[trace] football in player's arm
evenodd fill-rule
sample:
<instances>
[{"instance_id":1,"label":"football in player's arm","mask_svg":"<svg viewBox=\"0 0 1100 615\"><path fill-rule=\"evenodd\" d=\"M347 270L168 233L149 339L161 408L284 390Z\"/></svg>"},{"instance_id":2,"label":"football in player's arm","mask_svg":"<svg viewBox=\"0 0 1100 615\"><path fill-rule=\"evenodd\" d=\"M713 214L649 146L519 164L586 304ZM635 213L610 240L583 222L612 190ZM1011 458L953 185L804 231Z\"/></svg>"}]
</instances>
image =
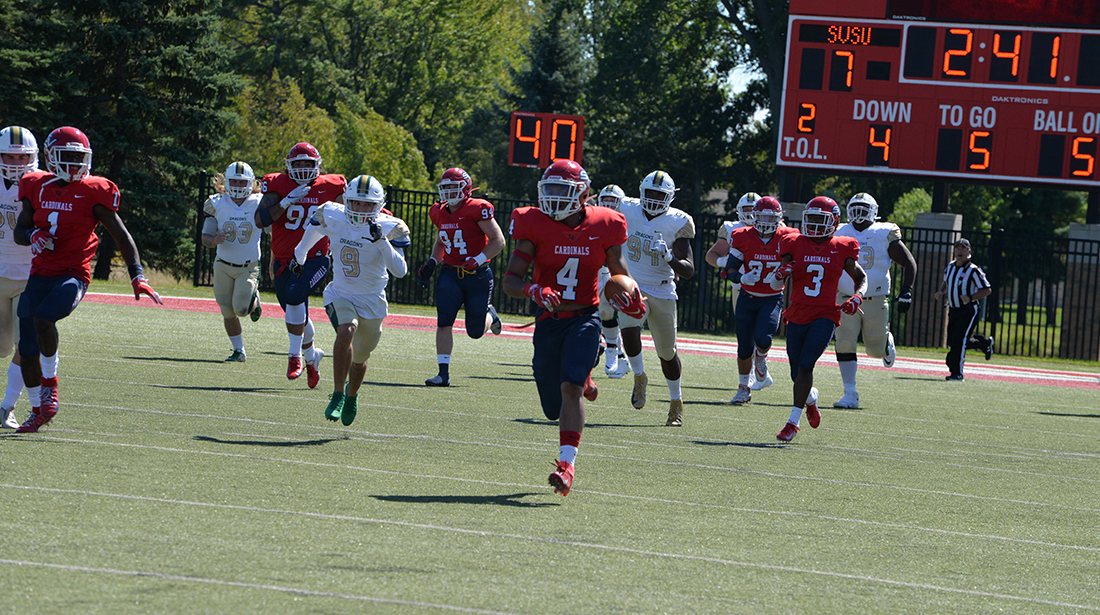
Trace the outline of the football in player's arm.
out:
<instances>
[{"instance_id":1,"label":"football in player's arm","mask_svg":"<svg viewBox=\"0 0 1100 615\"><path fill-rule=\"evenodd\" d=\"M568 495L574 478L574 465L585 421L584 399L595 400L599 392L591 380L591 371L597 361L601 330L598 308L598 272L601 266L607 266L612 276L628 274L621 248L626 239L626 225L621 213L602 207L584 207L590 184L587 172L573 160L560 160L548 167L538 185L538 208L524 207L513 212L508 232L516 242L503 281L505 294L517 298L529 297L537 305L532 366L542 408L546 418L559 421L560 458L548 481L558 494ZM627 315L642 316L646 308L636 288L632 296L612 298L616 308ZM533 266L532 282L525 277Z\"/></svg>"},{"instance_id":2,"label":"football in player's arm","mask_svg":"<svg viewBox=\"0 0 1100 615\"><path fill-rule=\"evenodd\" d=\"M409 230L404 222L384 211L385 193L381 183L373 176L361 175L349 182L342 203L326 202L312 214L303 237L293 251L295 275L301 272L307 255L318 242L326 238L331 242L334 261L332 281L325 287L323 296L326 312L336 332L333 350L333 390L324 414L328 420L351 425L357 414L357 395L367 369L367 362L380 340L382 322L388 311L385 289L390 276L403 277L409 272L403 253L410 244Z\"/></svg>"}]
</instances>

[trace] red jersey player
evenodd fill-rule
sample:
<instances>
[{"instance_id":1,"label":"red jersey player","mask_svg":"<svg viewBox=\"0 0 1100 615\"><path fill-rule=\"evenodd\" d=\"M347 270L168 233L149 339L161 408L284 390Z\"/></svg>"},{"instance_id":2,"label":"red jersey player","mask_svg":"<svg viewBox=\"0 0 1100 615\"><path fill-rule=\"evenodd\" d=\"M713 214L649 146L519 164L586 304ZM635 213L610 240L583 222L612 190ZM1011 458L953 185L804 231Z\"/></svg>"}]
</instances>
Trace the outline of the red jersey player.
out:
<instances>
[{"instance_id":1,"label":"red jersey player","mask_svg":"<svg viewBox=\"0 0 1100 615\"><path fill-rule=\"evenodd\" d=\"M340 174L321 174L321 157L311 144L302 142L292 146L286 158L287 172L264 175L260 189L264 194L255 216L258 227L272 227L271 256L271 273L278 301L284 310L289 340L287 379L296 380L303 372L303 354L309 389L316 387L320 379L318 368L324 353L313 346L314 328L308 316L308 299L310 294L326 277L330 267L328 237L323 238L311 249L300 269L290 265L294 258L294 249L303 237L306 223L320 206L329 201L339 201L346 188L346 179ZM301 275L292 274L297 269Z\"/></svg>"},{"instance_id":2,"label":"red jersey player","mask_svg":"<svg viewBox=\"0 0 1100 615\"><path fill-rule=\"evenodd\" d=\"M538 208L524 207L513 211L509 232L516 242L503 282L505 293L515 298L530 297L538 306L534 336L533 371L543 411L547 418L559 421L560 459L548 480L556 492L567 496L574 476L574 464L585 419L584 397L594 401L598 392L591 380L591 370L598 359L601 331L598 309L598 272L605 265L612 275L629 275L620 247L626 240L626 223L622 213L601 207L584 207L590 184L586 171L573 160L558 160L547 169L538 185ZM616 309L638 318L646 312L640 293L636 291L633 297L616 297ZM532 284L524 280L533 264Z\"/></svg>"},{"instance_id":3,"label":"red jersey player","mask_svg":"<svg viewBox=\"0 0 1100 615\"><path fill-rule=\"evenodd\" d=\"M33 407L29 417L16 432L35 432L53 418L58 410L58 333L55 323L71 314L83 297L91 278L90 264L99 243L94 229L101 223L115 240L128 267L136 300L144 293L160 305L162 301L146 281L135 242L117 214L120 195L117 186L108 179L90 174L92 151L88 138L78 129L65 126L51 132L45 142L48 172L28 173L21 178L19 197L23 205L14 233L17 243L30 246L33 254L29 279L18 306L20 333L19 352L23 359L21 369Z\"/></svg>"},{"instance_id":4,"label":"red jersey player","mask_svg":"<svg viewBox=\"0 0 1100 615\"><path fill-rule=\"evenodd\" d=\"M858 263L859 243L854 238L833 236L840 218L840 211L835 201L827 197L816 197L808 203L803 213L802 233L782 239L778 249L783 263L763 280L781 288L782 280L790 278L790 305L783 315L787 322L787 351L794 388L794 402L790 418L776 439L789 442L799 430L799 421L804 406L811 428L817 428L822 418L817 406L818 392L813 385L813 370L816 362L826 348L840 319L841 310L852 315L860 308L866 275ZM852 279L857 292L841 306L836 306L836 293L842 272L847 272Z\"/></svg>"},{"instance_id":5,"label":"red jersey player","mask_svg":"<svg viewBox=\"0 0 1100 615\"><path fill-rule=\"evenodd\" d=\"M474 340L482 337L487 328L497 335L502 331L502 323L490 302L495 278L487 262L499 253L505 245L504 236L494 217L494 206L487 200L471 197L473 186L469 174L461 168L451 168L444 172L438 186L440 200L431 207L429 216L438 231L430 257L418 271L418 282L426 288L438 262L442 264L442 270L435 287L437 314L436 348L439 374L425 381L427 386L449 386L449 367L453 345L453 325L460 308L465 308L465 324L467 335Z\"/></svg>"}]
</instances>

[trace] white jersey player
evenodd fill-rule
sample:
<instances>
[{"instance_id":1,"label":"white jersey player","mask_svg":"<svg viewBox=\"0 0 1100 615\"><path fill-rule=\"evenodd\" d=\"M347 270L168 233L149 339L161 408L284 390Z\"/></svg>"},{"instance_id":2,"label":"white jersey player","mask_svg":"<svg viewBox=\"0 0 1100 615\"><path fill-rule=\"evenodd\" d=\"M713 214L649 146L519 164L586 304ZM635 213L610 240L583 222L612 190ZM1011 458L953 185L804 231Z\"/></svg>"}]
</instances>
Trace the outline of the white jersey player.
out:
<instances>
[{"instance_id":1,"label":"white jersey player","mask_svg":"<svg viewBox=\"0 0 1100 615\"><path fill-rule=\"evenodd\" d=\"M249 164L239 161L230 164L225 173L222 187L225 191L210 196L204 205L205 218L201 238L203 245L216 249L216 258L213 267L213 282L215 298L223 317L224 326L233 348L232 354L226 358L226 362L244 362L246 358L242 329L239 318L248 314L255 323L262 313L258 291L260 264L260 243L263 230L255 225L254 218L262 196L257 189L254 172Z\"/></svg>"},{"instance_id":2,"label":"white jersey player","mask_svg":"<svg viewBox=\"0 0 1100 615\"><path fill-rule=\"evenodd\" d=\"M635 408L644 408L648 381L642 358L641 329L647 320L669 389L670 405L666 426L682 426L683 405L681 389L681 363L676 350L677 306L676 279L690 279L694 274L694 260L690 241L695 235L694 221L689 214L670 206L675 196L676 187L672 178L664 171L653 171L640 182L640 200L625 199L620 208L627 222L627 240L623 249L630 273L646 298L647 312L640 320L623 315L619 322L625 351L635 378L631 401Z\"/></svg>"},{"instance_id":3,"label":"white jersey player","mask_svg":"<svg viewBox=\"0 0 1100 615\"><path fill-rule=\"evenodd\" d=\"M726 279L729 272L725 271L728 259L723 257L728 254L728 242L733 232L741 228L752 227L754 219L754 208L757 201L761 198L759 194L750 191L744 194L739 198L736 208L738 220L734 221L725 221L719 231L718 238L706 256L704 260L720 269L722 278ZM731 281L731 297L734 310L737 303L741 284ZM712 262L711 252L715 252L714 258L716 262ZM747 272L742 266L740 273Z\"/></svg>"},{"instance_id":4,"label":"white jersey player","mask_svg":"<svg viewBox=\"0 0 1100 615\"><path fill-rule=\"evenodd\" d=\"M347 184L343 205L333 202L324 203L312 216L301 241L294 250L294 264L304 262L311 248L324 236L328 236L333 260L333 278L323 292L325 309L336 331L333 353L334 391L324 415L327 419L349 425L354 421L357 411L357 394L367 368L367 361L380 340L382 322L388 311L385 289L391 275L404 278L408 271L403 250L410 245L410 231L402 220L383 212L385 194L380 182L372 176L360 175Z\"/></svg>"},{"instance_id":5,"label":"white jersey player","mask_svg":"<svg viewBox=\"0 0 1100 615\"><path fill-rule=\"evenodd\" d=\"M606 347L605 362L605 372L610 378L620 379L630 371L629 363L622 349L620 338L620 332L617 313L603 294L603 288L610 276L609 268L602 266L598 272L599 315L601 319L603 335ZM598 197L588 203L619 211L622 203L626 196L624 191L617 185L611 184L601 190Z\"/></svg>"},{"instance_id":6,"label":"white jersey player","mask_svg":"<svg viewBox=\"0 0 1100 615\"><path fill-rule=\"evenodd\" d=\"M851 197L847 206L848 223L839 227L833 235L856 238L860 245L858 262L866 273L866 284L861 311L854 314L842 314L840 323L835 333L835 349L845 393L833 406L843 408L859 408L859 396L856 388L857 356L857 342L861 331L868 356L882 359L885 367L892 367L896 354L893 336L889 329L889 306L891 290L890 262L896 262L903 267L902 288L897 298L899 311L904 314L912 303L911 287L915 280L917 266L914 258L902 241L900 228L895 223L877 222L878 203L869 193L859 193ZM845 272L839 282L837 302L841 305L854 294L853 280Z\"/></svg>"},{"instance_id":7,"label":"white jersey player","mask_svg":"<svg viewBox=\"0 0 1100 615\"><path fill-rule=\"evenodd\" d=\"M29 277L32 255L31 247L16 244L14 240L14 230L23 206L19 198L19 180L26 173L38 170L38 146L34 135L28 130L19 126L10 126L0 130L0 217L0 315L0 356L13 355L7 371L7 387L0 409L0 427L14 429L20 425L15 415L14 408L25 386L21 371L21 357L18 351L19 332L17 310L19 299Z\"/></svg>"}]
</instances>

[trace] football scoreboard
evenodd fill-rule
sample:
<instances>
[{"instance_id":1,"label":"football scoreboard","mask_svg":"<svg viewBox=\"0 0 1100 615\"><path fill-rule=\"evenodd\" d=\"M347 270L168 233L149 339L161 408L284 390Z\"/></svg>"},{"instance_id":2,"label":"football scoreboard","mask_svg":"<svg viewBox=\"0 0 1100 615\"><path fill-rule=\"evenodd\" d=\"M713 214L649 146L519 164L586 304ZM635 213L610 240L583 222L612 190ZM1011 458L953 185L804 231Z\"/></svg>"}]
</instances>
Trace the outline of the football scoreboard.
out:
<instances>
[{"instance_id":1,"label":"football scoreboard","mask_svg":"<svg viewBox=\"0 0 1100 615\"><path fill-rule=\"evenodd\" d=\"M584 124L584 116L518 111L513 111L510 118L509 165L534 168L546 168L558 160L567 159L573 160L580 164L583 152Z\"/></svg>"},{"instance_id":2,"label":"football scoreboard","mask_svg":"<svg viewBox=\"0 0 1100 615\"><path fill-rule=\"evenodd\" d=\"M1096 0L848 0L790 0L786 64L776 164L796 170L825 170L898 174L945 181L1007 181L1095 191L1100 187L1100 3Z\"/></svg>"}]
</instances>

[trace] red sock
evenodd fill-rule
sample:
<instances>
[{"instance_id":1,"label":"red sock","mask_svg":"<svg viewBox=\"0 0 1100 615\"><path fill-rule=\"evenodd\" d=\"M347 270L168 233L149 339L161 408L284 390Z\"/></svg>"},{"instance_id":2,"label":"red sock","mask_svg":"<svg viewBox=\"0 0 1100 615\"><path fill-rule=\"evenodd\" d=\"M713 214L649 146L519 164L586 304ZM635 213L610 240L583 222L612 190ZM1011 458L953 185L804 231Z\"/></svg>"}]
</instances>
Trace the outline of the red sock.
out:
<instances>
[{"instance_id":1,"label":"red sock","mask_svg":"<svg viewBox=\"0 0 1100 615\"><path fill-rule=\"evenodd\" d=\"M579 443L581 438L581 433L574 431L559 431L559 442L561 446L567 446L579 447Z\"/></svg>"}]
</instances>

